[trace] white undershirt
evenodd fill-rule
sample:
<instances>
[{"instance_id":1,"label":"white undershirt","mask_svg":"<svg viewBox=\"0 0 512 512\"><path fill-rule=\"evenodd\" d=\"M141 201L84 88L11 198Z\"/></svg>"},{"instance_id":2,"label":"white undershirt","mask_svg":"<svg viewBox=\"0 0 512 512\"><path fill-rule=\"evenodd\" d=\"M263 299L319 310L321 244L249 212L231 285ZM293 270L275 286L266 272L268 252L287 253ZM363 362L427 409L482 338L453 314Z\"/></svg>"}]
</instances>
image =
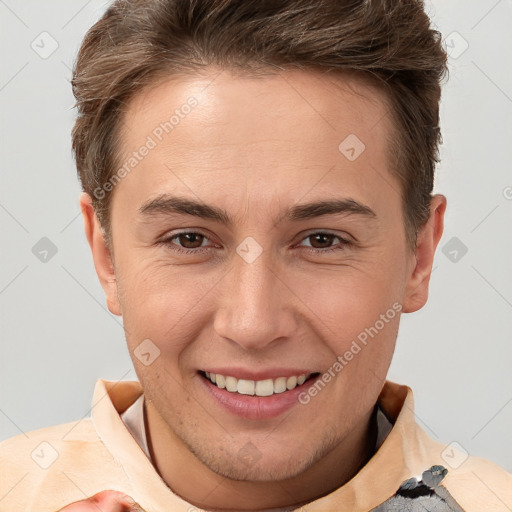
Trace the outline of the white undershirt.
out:
<instances>
[{"instance_id":1,"label":"white undershirt","mask_svg":"<svg viewBox=\"0 0 512 512\"><path fill-rule=\"evenodd\" d=\"M137 442L150 461L151 461L147 442L147 438L145 430L144 413L144 395L142 394L129 408L120 415L123 422L128 430Z\"/></svg>"},{"instance_id":2,"label":"white undershirt","mask_svg":"<svg viewBox=\"0 0 512 512\"><path fill-rule=\"evenodd\" d=\"M144 412L144 395L142 394L130 407L120 415L123 422L128 430L134 438L148 458L151 462L145 429ZM377 415L377 429L378 431L375 451L379 449L391 430L393 425L385 415L380 406L378 406Z\"/></svg>"}]
</instances>

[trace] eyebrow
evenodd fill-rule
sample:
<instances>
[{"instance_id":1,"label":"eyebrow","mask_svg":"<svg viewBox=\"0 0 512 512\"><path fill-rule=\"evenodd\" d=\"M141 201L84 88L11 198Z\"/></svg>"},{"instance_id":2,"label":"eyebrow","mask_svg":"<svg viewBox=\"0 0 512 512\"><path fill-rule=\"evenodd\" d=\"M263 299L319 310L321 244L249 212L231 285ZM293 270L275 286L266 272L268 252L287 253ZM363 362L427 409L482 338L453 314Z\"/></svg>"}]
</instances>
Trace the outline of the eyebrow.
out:
<instances>
[{"instance_id":1,"label":"eyebrow","mask_svg":"<svg viewBox=\"0 0 512 512\"><path fill-rule=\"evenodd\" d=\"M171 215L175 214L195 216L199 218L212 220L228 226L233 226L233 220L224 209L197 201L182 197L165 194L148 201L138 209L141 214L149 217L161 214ZM376 215L371 208L350 198L317 201L293 206L276 218L275 225L285 220L296 221L314 218L326 215L344 214L349 215L355 214L375 219Z\"/></svg>"}]
</instances>

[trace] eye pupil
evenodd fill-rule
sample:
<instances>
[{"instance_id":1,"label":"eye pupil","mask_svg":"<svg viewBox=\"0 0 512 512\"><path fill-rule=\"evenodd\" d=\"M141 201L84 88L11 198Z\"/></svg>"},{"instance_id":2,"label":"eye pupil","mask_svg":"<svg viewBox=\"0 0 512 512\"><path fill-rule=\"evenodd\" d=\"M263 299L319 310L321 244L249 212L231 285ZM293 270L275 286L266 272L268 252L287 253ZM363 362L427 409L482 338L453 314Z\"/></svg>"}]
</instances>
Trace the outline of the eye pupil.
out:
<instances>
[{"instance_id":1,"label":"eye pupil","mask_svg":"<svg viewBox=\"0 0 512 512\"><path fill-rule=\"evenodd\" d=\"M324 248L323 244L329 246L332 242L333 237L334 239L334 235L322 233L318 234L316 234L311 236L312 241L320 239L320 247L317 247L313 241L311 245L315 248Z\"/></svg>"},{"instance_id":2,"label":"eye pupil","mask_svg":"<svg viewBox=\"0 0 512 512\"><path fill-rule=\"evenodd\" d=\"M185 232L172 237L177 240L178 244L185 249L195 250L202 247L205 236L199 233L193 232ZM334 241L337 236L329 233L317 233L309 235L311 247L315 249L330 249Z\"/></svg>"},{"instance_id":3,"label":"eye pupil","mask_svg":"<svg viewBox=\"0 0 512 512\"><path fill-rule=\"evenodd\" d=\"M201 246L202 244L203 235L196 233L184 233L179 235L179 240L182 246L189 249L197 248ZM199 243L196 242L199 240Z\"/></svg>"}]
</instances>

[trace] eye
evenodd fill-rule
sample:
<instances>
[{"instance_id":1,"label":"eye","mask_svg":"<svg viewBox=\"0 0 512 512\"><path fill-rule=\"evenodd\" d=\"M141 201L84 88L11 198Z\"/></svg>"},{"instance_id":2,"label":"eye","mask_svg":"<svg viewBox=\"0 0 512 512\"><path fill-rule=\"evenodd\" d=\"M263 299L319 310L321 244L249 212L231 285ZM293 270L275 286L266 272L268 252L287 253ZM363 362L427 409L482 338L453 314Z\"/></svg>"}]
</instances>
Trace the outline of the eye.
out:
<instances>
[{"instance_id":1,"label":"eye","mask_svg":"<svg viewBox=\"0 0 512 512\"><path fill-rule=\"evenodd\" d=\"M322 253L338 251L345 249L346 245L350 245L350 242L341 236L326 232L320 232L309 233L302 241L311 240L310 244L306 246L310 252L318 253ZM338 246L332 247L332 243L337 240L339 241Z\"/></svg>"},{"instance_id":2,"label":"eye","mask_svg":"<svg viewBox=\"0 0 512 512\"><path fill-rule=\"evenodd\" d=\"M159 241L158 244L163 245L178 253L191 254L197 254L207 252L211 246L206 243L210 239L205 235L199 232L193 232L187 231L185 232L175 233ZM302 241L310 241L310 243L302 247L306 248L310 252L319 254L344 250L351 242L338 235L327 232L320 231L308 234ZM337 241L337 246L331 247Z\"/></svg>"},{"instance_id":3,"label":"eye","mask_svg":"<svg viewBox=\"0 0 512 512\"><path fill-rule=\"evenodd\" d=\"M165 245L178 252L189 254L196 254L204 252L208 246L202 243L209 240L206 236L198 232L182 232L180 233L176 233L158 242L160 244Z\"/></svg>"}]
</instances>

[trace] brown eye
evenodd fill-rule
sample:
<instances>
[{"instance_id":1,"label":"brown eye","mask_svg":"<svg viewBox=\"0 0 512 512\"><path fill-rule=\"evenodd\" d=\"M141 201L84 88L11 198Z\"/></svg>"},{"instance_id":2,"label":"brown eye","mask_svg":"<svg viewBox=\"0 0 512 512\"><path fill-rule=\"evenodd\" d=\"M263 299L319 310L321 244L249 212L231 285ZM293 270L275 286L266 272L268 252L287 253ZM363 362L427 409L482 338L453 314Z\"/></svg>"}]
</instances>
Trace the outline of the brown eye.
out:
<instances>
[{"instance_id":1,"label":"brown eye","mask_svg":"<svg viewBox=\"0 0 512 512\"><path fill-rule=\"evenodd\" d=\"M311 241L311 247L320 249L325 248L329 248L333 242L333 241L337 236L325 233L319 233L317 234L311 235L308 237Z\"/></svg>"},{"instance_id":2,"label":"brown eye","mask_svg":"<svg viewBox=\"0 0 512 512\"><path fill-rule=\"evenodd\" d=\"M173 239L177 239L182 247L186 249L195 249L201 247L205 238L202 234L196 233L190 232L192 233L182 233L174 236Z\"/></svg>"},{"instance_id":3,"label":"brown eye","mask_svg":"<svg viewBox=\"0 0 512 512\"><path fill-rule=\"evenodd\" d=\"M189 255L196 255L210 252L215 246L215 244L212 245L208 236L201 233L201 232L184 231L173 234L170 234L166 237L158 241L157 245L163 246L177 253Z\"/></svg>"},{"instance_id":4,"label":"brown eye","mask_svg":"<svg viewBox=\"0 0 512 512\"><path fill-rule=\"evenodd\" d=\"M316 232L308 235L302 239L302 243L309 242L301 246L312 252L318 254L328 253L342 250L349 246L350 242L338 235L325 232Z\"/></svg>"}]
</instances>

